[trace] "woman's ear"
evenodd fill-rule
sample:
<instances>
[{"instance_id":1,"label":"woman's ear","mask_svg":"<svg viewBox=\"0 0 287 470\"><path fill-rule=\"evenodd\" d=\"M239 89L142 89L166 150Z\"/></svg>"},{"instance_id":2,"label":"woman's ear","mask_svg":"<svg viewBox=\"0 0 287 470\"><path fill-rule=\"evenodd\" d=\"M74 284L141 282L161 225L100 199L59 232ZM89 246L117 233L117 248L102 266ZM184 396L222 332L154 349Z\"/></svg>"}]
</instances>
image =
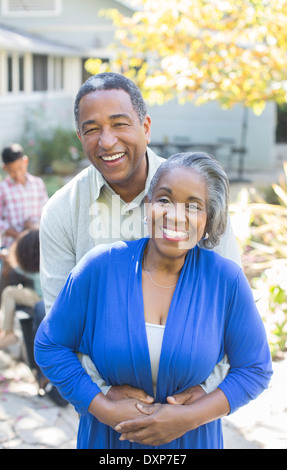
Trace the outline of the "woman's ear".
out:
<instances>
[{"instance_id":1,"label":"woman's ear","mask_svg":"<svg viewBox=\"0 0 287 470\"><path fill-rule=\"evenodd\" d=\"M148 225L148 221L152 219L152 204L148 197L146 195L144 201L145 211L145 215L143 220L144 224L144 225Z\"/></svg>"}]
</instances>

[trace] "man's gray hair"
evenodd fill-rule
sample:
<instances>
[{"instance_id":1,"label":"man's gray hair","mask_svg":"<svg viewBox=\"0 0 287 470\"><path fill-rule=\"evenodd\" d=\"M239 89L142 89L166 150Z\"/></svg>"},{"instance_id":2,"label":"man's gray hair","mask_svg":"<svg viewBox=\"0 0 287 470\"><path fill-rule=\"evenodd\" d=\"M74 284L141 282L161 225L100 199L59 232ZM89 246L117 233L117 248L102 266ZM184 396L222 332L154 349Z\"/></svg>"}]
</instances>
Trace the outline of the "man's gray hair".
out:
<instances>
[{"instance_id":1,"label":"man's gray hair","mask_svg":"<svg viewBox=\"0 0 287 470\"><path fill-rule=\"evenodd\" d=\"M105 73L97 74L88 78L86 82L80 88L76 97L74 107L74 117L77 131L79 132L79 108L80 100L86 95L94 91L107 90L123 90L129 94L133 107L139 118L140 123L143 124L147 111L146 105L140 91L133 81L122 75L115 73L107 72Z\"/></svg>"},{"instance_id":2,"label":"man's gray hair","mask_svg":"<svg viewBox=\"0 0 287 470\"><path fill-rule=\"evenodd\" d=\"M221 166L212 155L202 152L191 152L189 153L178 153L168 158L158 169L152 179L147 194L148 201L152 201L155 190L163 174L174 169L183 167L191 169L195 171L203 177L206 183L207 193L207 220L205 230L209 237L201 240L198 244L204 248L211 249L218 245L221 237L225 232L227 223L229 196L229 182L226 174Z\"/></svg>"}]
</instances>

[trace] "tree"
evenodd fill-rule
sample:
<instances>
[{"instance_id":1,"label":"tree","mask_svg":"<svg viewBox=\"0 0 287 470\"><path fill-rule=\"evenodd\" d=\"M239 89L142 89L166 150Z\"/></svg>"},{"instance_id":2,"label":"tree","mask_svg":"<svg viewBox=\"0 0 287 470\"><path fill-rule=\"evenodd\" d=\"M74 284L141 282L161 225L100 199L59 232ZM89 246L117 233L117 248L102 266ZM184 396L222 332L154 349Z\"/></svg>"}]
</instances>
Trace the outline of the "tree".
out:
<instances>
[{"instance_id":1,"label":"tree","mask_svg":"<svg viewBox=\"0 0 287 470\"><path fill-rule=\"evenodd\" d=\"M146 100L152 104L161 104L175 97L181 102L192 100L196 105L217 100L223 108L228 108L238 103L251 108L257 114L261 113L267 101L275 101L280 104L287 102L287 1L281 0L141 0L141 9L129 17L125 17L116 10L106 10L103 14L112 19L116 28L114 55L109 65L101 63L99 59L89 59L86 64L86 69L92 74L107 70L116 70L134 80L141 89Z\"/></svg>"}]
</instances>

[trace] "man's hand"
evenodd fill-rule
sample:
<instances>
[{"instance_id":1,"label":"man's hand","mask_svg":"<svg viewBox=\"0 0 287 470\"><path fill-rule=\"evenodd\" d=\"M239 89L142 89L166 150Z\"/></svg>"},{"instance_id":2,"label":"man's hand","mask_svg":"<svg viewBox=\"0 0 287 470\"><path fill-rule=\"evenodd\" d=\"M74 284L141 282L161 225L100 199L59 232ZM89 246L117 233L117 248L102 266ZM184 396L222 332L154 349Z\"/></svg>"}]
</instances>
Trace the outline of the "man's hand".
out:
<instances>
[{"instance_id":1,"label":"man's hand","mask_svg":"<svg viewBox=\"0 0 287 470\"><path fill-rule=\"evenodd\" d=\"M196 386L192 387L180 393L167 397L166 399L169 404L182 405L188 405L193 403L206 395L206 393L199 384Z\"/></svg>"},{"instance_id":2,"label":"man's hand","mask_svg":"<svg viewBox=\"0 0 287 470\"><path fill-rule=\"evenodd\" d=\"M146 394L146 392L140 389L128 385L125 385L121 386L112 386L109 390L106 395L110 400L115 401L126 399L135 399L148 404L152 404L154 402L154 398Z\"/></svg>"},{"instance_id":3,"label":"man's hand","mask_svg":"<svg viewBox=\"0 0 287 470\"><path fill-rule=\"evenodd\" d=\"M127 440L145 445L156 446L166 444L186 433L188 431L192 429L191 421L183 406L177 405L177 406L166 404L163 405L159 404L149 406L137 403L137 407L143 414L142 416L119 423L114 429L121 434L120 441Z\"/></svg>"},{"instance_id":4,"label":"man's hand","mask_svg":"<svg viewBox=\"0 0 287 470\"><path fill-rule=\"evenodd\" d=\"M137 399L133 399L111 400L106 396L102 393L98 393L91 402L88 411L94 416L101 422L115 429L118 424L126 420L129 422L133 422L137 418L144 416L138 406L140 404ZM147 406L145 403L141 402L142 406Z\"/></svg>"}]
</instances>

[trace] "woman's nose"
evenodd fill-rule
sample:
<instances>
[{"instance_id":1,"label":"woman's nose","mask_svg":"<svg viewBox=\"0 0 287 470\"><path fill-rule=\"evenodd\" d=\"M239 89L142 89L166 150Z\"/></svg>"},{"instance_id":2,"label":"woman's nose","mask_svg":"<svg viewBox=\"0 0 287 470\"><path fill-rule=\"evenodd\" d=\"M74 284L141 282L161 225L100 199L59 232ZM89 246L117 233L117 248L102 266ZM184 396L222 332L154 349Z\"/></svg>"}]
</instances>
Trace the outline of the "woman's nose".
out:
<instances>
[{"instance_id":1,"label":"woman's nose","mask_svg":"<svg viewBox=\"0 0 287 470\"><path fill-rule=\"evenodd\" d=\"M186 221L186 213L185 204L183 203L179 203L175 204L171 204L171 205L166 215L168 220L173 221L175 229L176 228L178 228L181 224L181 228L184 229Z\"/></svg>"}]
</instances>

